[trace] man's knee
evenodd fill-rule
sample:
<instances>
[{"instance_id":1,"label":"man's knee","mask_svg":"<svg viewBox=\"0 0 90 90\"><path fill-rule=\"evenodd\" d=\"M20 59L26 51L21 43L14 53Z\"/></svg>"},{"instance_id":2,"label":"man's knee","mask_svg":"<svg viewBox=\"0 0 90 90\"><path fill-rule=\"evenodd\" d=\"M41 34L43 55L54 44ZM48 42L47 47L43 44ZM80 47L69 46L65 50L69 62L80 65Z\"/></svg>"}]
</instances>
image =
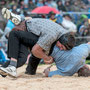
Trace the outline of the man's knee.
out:
<instances>
[{"instance_id":1,"label":"man's knee","mask_svg":"<svg viewBox=\"0 0 90 90\"><path fill-rule=\"evenodd\" d=\"M11 31L9 35L9 36L13 36L17 34L17 31Z\"/></svg>"},{"instance_id":2,"label":"man's knee","mask_svg":"<svg viewBox=\"0 0 90 90\"><path fill-rule=\"evenodd\" d=\"M21 35L23 31L11 31L9 35L9 37L21 37Z\"/></svg>"}]
</instances>

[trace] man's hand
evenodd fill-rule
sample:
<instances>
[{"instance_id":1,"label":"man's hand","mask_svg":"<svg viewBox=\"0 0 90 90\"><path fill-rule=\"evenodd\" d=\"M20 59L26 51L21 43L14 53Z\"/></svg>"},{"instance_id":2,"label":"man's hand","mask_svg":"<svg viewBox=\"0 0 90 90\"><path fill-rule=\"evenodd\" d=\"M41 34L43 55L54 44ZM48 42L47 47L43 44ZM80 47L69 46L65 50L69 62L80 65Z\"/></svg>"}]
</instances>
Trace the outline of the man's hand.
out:
<instances>
[{"instance_id":1,"label":"man's hand","mask_svg":"<svg viewBox=\"0 0 90 90\"><path fill-rule=\"evenodd\" d=\"M33 53L33 55L39 58L43 59L46 64L50 64L54 62L52 61L54 61L52 57L45 54L44 50L37 44L35 45L34 45L31 52Z\"/></svg>"},{"instance_id":2,"label":"man's hand","mask_svg":"<svg viewBox=\"0 0 90 90\"><path fill-rule=\"evenodd\" d=\"M46 59L44 59L44 61L46 64L50 64L54 62L53 58L50 56Z\"/></svg>"}]
</instances>

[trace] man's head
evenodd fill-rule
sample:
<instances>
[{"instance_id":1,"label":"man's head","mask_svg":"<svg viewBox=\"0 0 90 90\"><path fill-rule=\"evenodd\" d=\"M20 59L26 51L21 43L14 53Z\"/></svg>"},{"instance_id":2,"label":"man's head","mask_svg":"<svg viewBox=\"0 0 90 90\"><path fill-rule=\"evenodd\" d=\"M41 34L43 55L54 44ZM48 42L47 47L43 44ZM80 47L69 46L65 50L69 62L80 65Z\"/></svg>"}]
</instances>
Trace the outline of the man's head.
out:
<instances>
[{"instance_id":1,"label":"man's head","mask_svg":"<svg viewBox=\"0 0 90 90\"><path fill-rule=\"evenodd\" d=\"M60 42L57 42L61 44L59 44L63 50L64 46L65 47L67 51L68 50L72 49L75 45L75 39L74 35L71 34L71 33L67 33L63 35L57 40ZM65 49L64 48L64 50L65 50Z\"/></svg>"},{"instance_id":2,"label":"man's head","mask_svg":"<svg viewBox=\"0 0 90 90\"><path fill-rule=\"evenodd\" d=\"M71 21L72 19L72 17L68 14L62 16L67 20Z\"/></svg>"}]
</instances>

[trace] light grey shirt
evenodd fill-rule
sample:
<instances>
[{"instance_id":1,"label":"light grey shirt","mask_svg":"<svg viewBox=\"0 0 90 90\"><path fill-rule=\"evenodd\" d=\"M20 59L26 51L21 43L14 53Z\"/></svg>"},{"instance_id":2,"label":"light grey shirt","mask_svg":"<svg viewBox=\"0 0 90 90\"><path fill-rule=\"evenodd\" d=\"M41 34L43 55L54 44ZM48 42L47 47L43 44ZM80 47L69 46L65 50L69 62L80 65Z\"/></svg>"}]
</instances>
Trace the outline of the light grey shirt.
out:
<instances>
[{"instance_id":1,"label":"light grey shirt","mask_svg":"<svg viewBox=\"0 0 90 90\"><path fill-rule=\"evenodd\" d=\"M30 32L34 33L36 35L40 36L38 41L37 44L39 44L41 48L42 48L46 51L49 52L51 46L54 41L55 43L56 39L57 41L59 37L64 34L68 32L68 31L63 28L63 27L56 23L51 21L51 20L39 18L34 18L30 20L27 20L27 30Z\"/></svg>"}]
</instances>

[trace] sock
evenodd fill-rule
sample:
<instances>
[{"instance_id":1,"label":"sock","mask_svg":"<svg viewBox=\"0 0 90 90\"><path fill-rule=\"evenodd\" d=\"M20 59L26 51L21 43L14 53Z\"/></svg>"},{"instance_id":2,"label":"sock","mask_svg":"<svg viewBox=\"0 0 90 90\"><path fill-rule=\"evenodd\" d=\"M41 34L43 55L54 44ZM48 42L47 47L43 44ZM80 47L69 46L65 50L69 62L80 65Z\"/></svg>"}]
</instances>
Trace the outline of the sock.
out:
<instances>
[{"instance_id":1,"label":"sock","mask_svg":"<svg viewBox=\"0 0 90 90\"><path fill-rule=\"evenodd\" d=\"M16 61L12 61L11 59L9 67L10 66L18 67L17 66L17 62Z\"/></svg>"}]
</instances>

